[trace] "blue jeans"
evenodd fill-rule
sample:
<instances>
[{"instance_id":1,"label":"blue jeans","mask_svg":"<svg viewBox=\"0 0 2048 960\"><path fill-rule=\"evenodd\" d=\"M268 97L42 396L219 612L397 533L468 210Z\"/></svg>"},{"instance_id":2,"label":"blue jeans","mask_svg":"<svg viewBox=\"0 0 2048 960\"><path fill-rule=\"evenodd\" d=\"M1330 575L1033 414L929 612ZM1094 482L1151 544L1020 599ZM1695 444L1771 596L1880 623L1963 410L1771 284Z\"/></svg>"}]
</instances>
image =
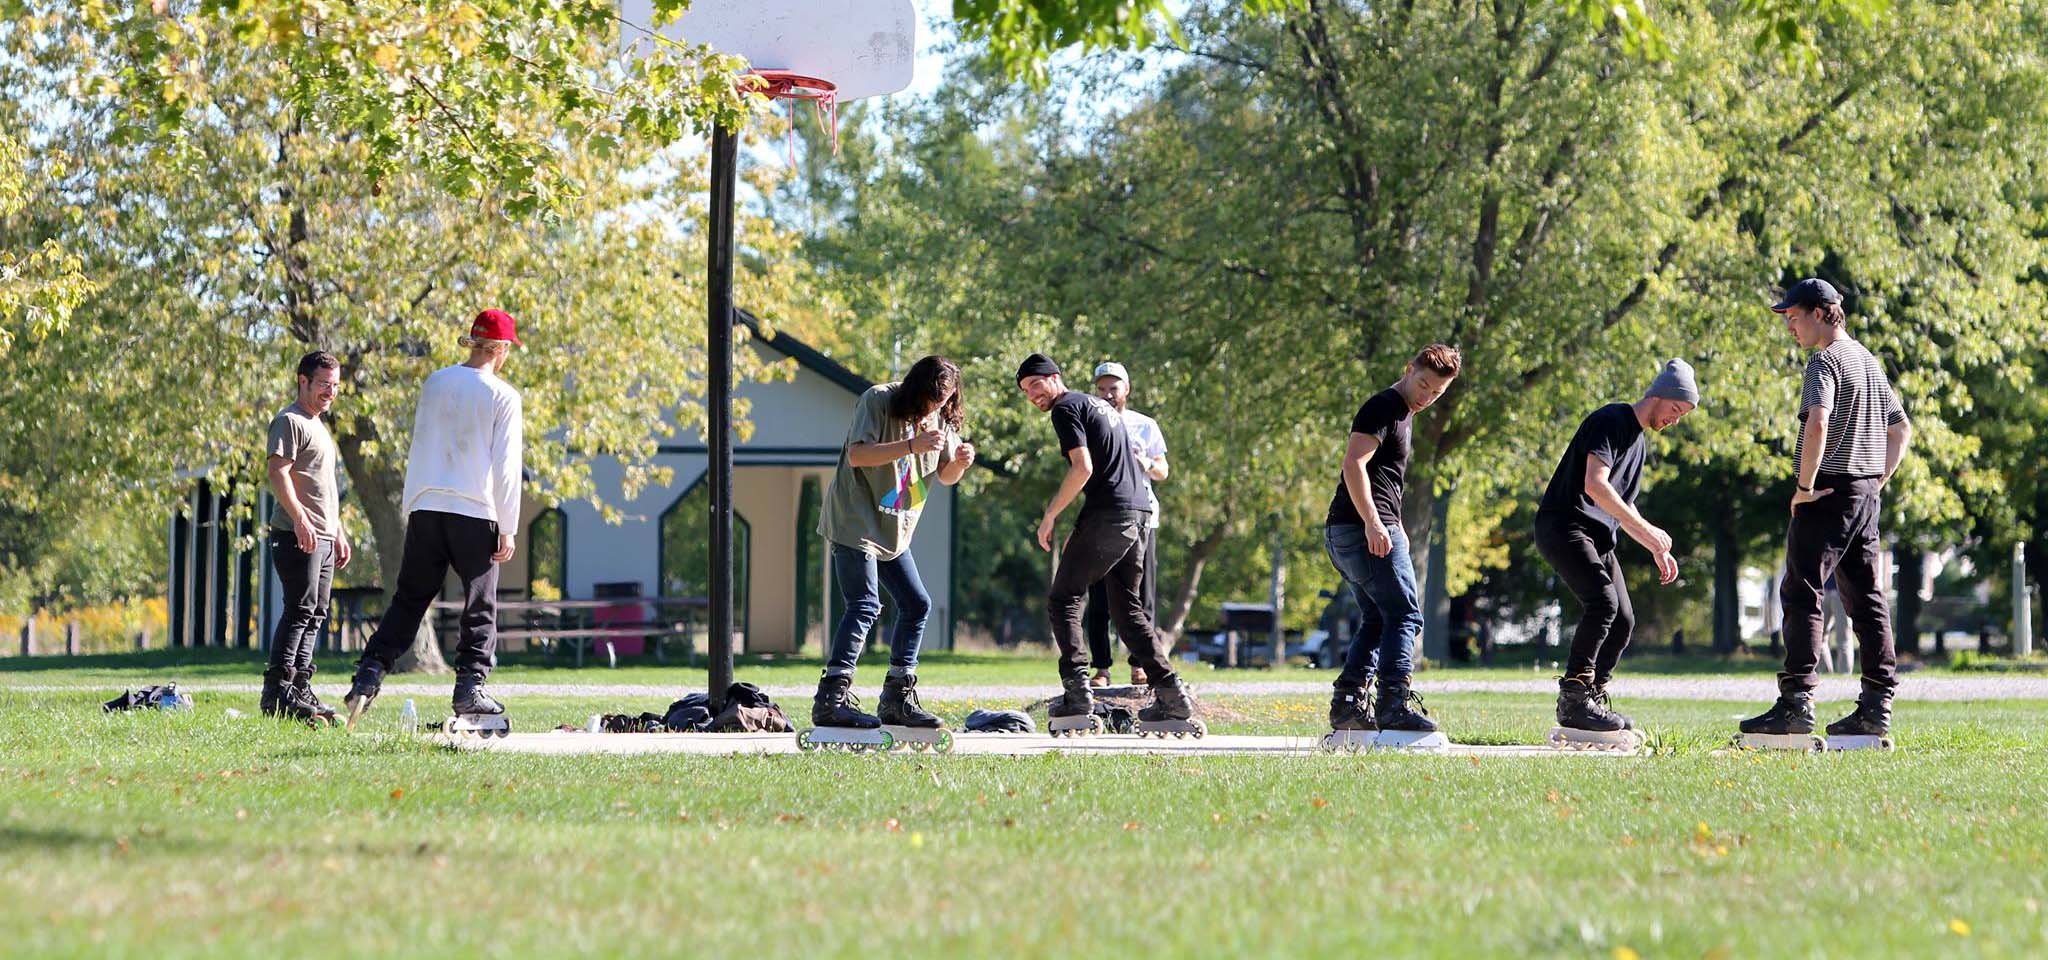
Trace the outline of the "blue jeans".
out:
<instances>
[{"instance_id":1,"label":"blue jeans","mask_svg":"<svg viewBox=\"0 0 2048 960\"><path fill-rule=\"evenodd\" d=\"M1382 685L1407 682L1412 672L1412 646L1423 627L1414 572L1405 533L1398 524L1386 527L1392 545L1386 557L1374 556L1367 548L1363 525L1343 524L1326 526L1326 548L1335 568L1354 594L1364 615L1362 627L1353 639L1336 686L1343 689L1361 688L1377 674Z\"/></svg>"},{"instance_id":2,"label":"blue jeans","mask_svg":"<svg viewBox=\"0 0 2048 960\"><path fill-rule=\"evenodd\" d=\"M879 560L864 551L834 543L831 547L832 561L845 609L833 637L825 672L829 675L851 675L882 610L878 586L886 587L897 608L891 638L891 674L914 672L930 609L930 599L922 583L909 549L893 560Z\"/></svg>"}]
</instances>

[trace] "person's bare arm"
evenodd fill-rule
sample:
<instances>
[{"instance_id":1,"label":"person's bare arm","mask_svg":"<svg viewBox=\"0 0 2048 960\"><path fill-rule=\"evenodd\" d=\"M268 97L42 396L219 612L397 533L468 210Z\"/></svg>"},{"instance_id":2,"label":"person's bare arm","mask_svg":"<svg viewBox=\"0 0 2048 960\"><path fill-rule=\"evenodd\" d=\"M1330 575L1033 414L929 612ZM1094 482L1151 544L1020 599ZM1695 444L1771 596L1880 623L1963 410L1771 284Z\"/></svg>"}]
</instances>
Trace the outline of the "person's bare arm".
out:
<instances>
[{"instance_id":1,"label":"person's bare arm","mask_svg":"<svg viewBox=\"0 0 2048 960\"><path fill-rule=\"evenodd\" d=\"M1380 441L1371 434L1352 432L1349 438L1342 468L1348 494L1365 528L1368 551L1377 556L1386 557L1391 550L1391 538L1371 501L1367 464L1378 448Z\"/></svg>"},{"instance_id":2,"label":"person's bare arm","mask_svg":"<svg viewBox=\"0 0 2048 960\"><path fill-rule=\"evenodd\" d=\"M1617 519L1625 532L1652 553L1660 573L1660 582L1668 584L1676 580L1677 570L1675 560L1671 555L1673 543L1667 532L1650 523L1611 485L1609 465L1594 454L1587 454L1583 484L1589 498L1604 511Z\"/></svg>"},{"instance_id":3,"label":"person's bare arm","mask_svg":"<svg viewBox=\"0 0 2048 960\"><path fill-rule=\"evenodd\" d=\"M1912 433L1911 423L1907 420L1902 420L1887 427L1887 443L1885 467L1880 486L1887 484L1898 468L1909 446Z\"/></svg>"},{"instance_id":4,"label":"person's bare arm","mask_svg":"<svg viewBox=\"0 0 2048 960\"><path fill-rule=\"evenodd\" d=\"M941 483L949 486L957 484L974 462L975 450L972 444L963 441L954 446L951 457L941 464L937 473Z\"/></svg>"},{"instance_id":5,"label":"person's bare arm","mask_svg":"<svg viewBox=\"0 0 2048 960\"><path fill-rule=\"evenodd\" d=\"M1147 475L1153 480L1158 481L1167 479L1170 473L1168 461L1166 456L1162 456L1144 462Z\"/></svg>"},{"instance_id":6,"label":"person's bare arm","mask_svg":"<svg viewBox=\"0 0 2048 960\"><path fill-rule=\"evenodd\" d=\"M268 458L268 478L274 497L293 523L296 543L303 552L311 554L316 547L316 538L296 495L290 471L294 461L288 457L273 455Z\"/></svg>"},{"instance_id":7,"label":"person's bare arm","mask_svg":"<svg viewBox=\"0 0 2048 960\"><path fill-rule=\"evenodd\" d=\"M938 451L944 442L944 434L938 431L919 431L911 439L881 443L860 442L850 444L846 447L849 465L859 468L882 466L909 455Z\"/></svg>"},{"instance_id":8,"label":"person's bare arm","mask_svg":"<svg viewBox=\"0 0 2048 960\"><path fill-rule=\"evenodd\" d=\"M1048 505L1037 530L1037 540L1042 549L1049 552L1052 548L1051 539L1054 525L1058 517L1079 495L1093 473L1092 459L1086 447L1080 446L1068 451L1069 468L1053 498Z\"/></svg>"},{"instance_id":9,"label":"person's bare arm","mask_svg":"<svg viewBox=\"0 0 2048 960\"><path fill-rule=\"evenodd\" d=\"M1834 489L1814 489L1820 464L1824 456L1827 437L1829 408L1821 405L1809 408L1802 434L1802 449L1804 453L1796 481L1797 487L1791 501L1790 507L1795 513L1798 506L1818 499L1832 493Z\"/></svg>"}]
</instances>

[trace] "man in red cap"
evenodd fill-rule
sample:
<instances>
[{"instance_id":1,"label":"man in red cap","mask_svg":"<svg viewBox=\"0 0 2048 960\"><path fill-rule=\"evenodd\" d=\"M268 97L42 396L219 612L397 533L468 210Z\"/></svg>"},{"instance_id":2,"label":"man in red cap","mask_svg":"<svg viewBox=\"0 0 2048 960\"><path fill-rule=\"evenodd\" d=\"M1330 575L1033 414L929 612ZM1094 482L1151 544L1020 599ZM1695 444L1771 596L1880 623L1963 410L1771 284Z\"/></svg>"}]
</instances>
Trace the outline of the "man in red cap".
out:
<instances>
[{"instance_id":1,"label":"man in red cap","mask_svg":"<svg viewBox=\"0 0 2048 960\"><path fill-rule=\"evenodd\" d=\"M499 564L513 556L522 474L523 415L520 394L499 376L513 346L520 345L514 317L494 308L479 313L461 344L470 350L467 361L435 372L426 380L417 409L402 501L407 531L395 593L361 658L346 700L351 728L374 700L396 659L410 648L419 625L453 567L463 586L464 601L454 665L457 673L450 730L507 730L503 707L485 694L482 685L495 663L495 599Z\"/></svg>"}]
</instances>

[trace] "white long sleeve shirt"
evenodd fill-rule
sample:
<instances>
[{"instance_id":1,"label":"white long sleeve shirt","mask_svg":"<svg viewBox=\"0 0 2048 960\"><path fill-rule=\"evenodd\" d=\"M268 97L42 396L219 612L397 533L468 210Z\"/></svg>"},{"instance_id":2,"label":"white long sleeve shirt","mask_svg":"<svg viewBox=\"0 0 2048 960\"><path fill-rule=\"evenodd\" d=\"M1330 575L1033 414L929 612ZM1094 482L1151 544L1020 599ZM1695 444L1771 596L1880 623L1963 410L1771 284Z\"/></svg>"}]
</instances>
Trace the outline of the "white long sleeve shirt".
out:
<instances>
[{"instance_id":1,"label":"white long sleeve shirt","mask_svg":"<svg viewBox=\"0 0 2048 960\"><path fill-rule=\"evenodd\" d=\"M425 381L417 408L402 503L407 514L425 509L470 516L498 523L501 535L514 534L519 517L523 448L523 418L521 398L517 390L489 371L458 364L437 371Z\"/></svg>"}]
</instances>

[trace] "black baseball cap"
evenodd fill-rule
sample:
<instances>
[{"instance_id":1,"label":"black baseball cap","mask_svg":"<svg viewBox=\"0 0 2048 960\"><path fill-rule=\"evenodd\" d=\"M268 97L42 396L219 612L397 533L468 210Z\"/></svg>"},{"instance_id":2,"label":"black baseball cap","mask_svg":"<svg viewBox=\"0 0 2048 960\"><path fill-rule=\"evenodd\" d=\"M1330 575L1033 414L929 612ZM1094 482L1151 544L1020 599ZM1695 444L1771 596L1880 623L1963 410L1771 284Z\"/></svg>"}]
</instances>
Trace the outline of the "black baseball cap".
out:
<instances>
[{"instance_id":1,"label":"black baseball cap","mask_svg":"<svg viewBox=\"0 0 2048 960\"><path fill-rule=\"evenodd\" d=\"M1780 302L1771 307L1773 311L1782 313L1794 307L1810 309L1829 304L1839 304L1842 298L1836 289L1827 281L1817 278L1808 278L1800 281L1787 289Z\"/></svg>"}]
</instances>

